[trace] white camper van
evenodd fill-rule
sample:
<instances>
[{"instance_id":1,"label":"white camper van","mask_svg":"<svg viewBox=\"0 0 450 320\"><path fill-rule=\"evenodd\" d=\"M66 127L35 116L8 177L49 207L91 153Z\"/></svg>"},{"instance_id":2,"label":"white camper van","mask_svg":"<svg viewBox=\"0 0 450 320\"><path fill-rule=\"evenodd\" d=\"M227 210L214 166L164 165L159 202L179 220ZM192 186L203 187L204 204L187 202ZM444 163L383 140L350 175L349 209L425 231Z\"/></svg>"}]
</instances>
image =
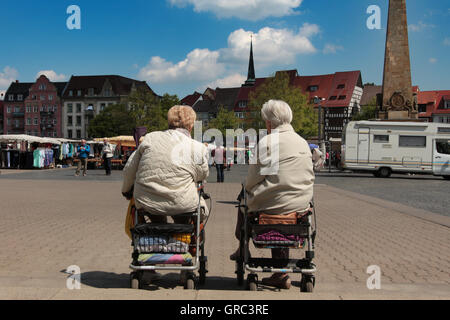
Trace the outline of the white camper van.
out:
<instances>
[{"instance_id":1,"label":"white camper van","mask_svg":"<svg viewBox=\"0 0 450 320\"><path fill-rule=\"evenodd\" d=\"M354 171L369 171L378 177L389 177L393 172L404 173L416 173L433 174L450 180L450 124L436 123L412 122L364 121L348 123L343 132L341 157L343 168Z\"/></svg>"}]
</instances>

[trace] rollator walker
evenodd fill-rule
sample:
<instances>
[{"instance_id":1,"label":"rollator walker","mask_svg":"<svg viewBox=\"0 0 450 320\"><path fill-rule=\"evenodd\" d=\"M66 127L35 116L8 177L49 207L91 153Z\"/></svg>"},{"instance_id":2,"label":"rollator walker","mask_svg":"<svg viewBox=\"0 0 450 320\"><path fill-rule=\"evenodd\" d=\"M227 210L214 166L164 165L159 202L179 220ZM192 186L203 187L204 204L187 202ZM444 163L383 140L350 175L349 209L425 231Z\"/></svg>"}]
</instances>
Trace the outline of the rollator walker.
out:
<instances>
[{"instance_id":1,"label":"rollator walker","mask_svg":"<svg viewBox=\"0 0 450 320\"><path fill-rule=\"evenodd\" d=\"M207 271L207 258L205 255L205 228L207 221L201 223L201 198L210 199L210 196L204 192L203 184L199 183L197 185L199 200L196 212L176 215L177 219L181 218L189 223L183 224L169 223L165 224L159 223L143 223L139 224L139 216L145 216L147 213L140 213L136 211L135 218L135 227L131 230L133 251L130 267L133 270L130 277L130 285L132 289L142 289L144 285L150 283L144 283L143 279L146 272L159 271L180 271L183 285L185 289L197 289L199 285L205 284ZM198 276L195 274L198 270Z\"/></svg>"},{"instance_id":2,"label":"rollator walker","mask_svg":"<svg viewBox=\"0 0 450 320\"><path fill-rule=\"evenodd\" d=\"M243 193L244 201L238 206L244 214L244 224L240 234L239 255L236 262L236 272L238 283L241 287L244 283L245 271L249 272L246 284L246 289L253 291L258 291L258 273L294 273L302 275L300 288L302 292L313 292L315 285L315 280L316 266L313 262L314 256L314 248L317 226L316 215L314 201L311 202L309 210L301 214L297 220L297 224L260 224L260 214L253 213L249 214L247 203L248 195L243 186ZM252 241L255 247L259 249L305 249L305 259L284 259L262 258L254 258L250 257L250 241Z\"/></svg>"}]
</instances>

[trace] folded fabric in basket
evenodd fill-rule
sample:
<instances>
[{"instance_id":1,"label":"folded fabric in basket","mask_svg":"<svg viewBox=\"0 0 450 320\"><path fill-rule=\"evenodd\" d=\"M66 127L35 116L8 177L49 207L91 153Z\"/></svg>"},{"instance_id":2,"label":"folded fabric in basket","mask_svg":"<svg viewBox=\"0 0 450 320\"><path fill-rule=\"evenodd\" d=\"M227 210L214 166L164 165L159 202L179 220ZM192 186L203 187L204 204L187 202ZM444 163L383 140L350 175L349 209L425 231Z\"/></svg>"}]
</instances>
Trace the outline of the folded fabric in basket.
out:
<instances>
[{"instance_id":1,"label":"folded fabric in basket","mask_svg":"<svg viewBox=\"0 0 450 320\"><path fill-rule=\"evenodd\" d=\"M274 242L284 242L299 241L302 239L298 236L294 235L284 235L277 231L273 230L272 230L265 233L259 235L254 239L255 241Z\"/></svg>"},{"instance_id":2,"label":"folded fabric in basket","mask_svg":"<svg viewBox=\"0 0 450 320\"><path fill-rule=\"evenodd\" d=\"M157 253L153 254L140 254L138 258L138 262L142 264L147 264L151 265L160 264L177 264L186 265L191 264L193 259L192 255L188 253L184 254L164 254Z\"/></svg>"},{"instance_id":3,"label":"folded fabric in basket","mask_svg":"<svg viewBox=\"0 0 450 320\"><path fill-rule=\"evenodd\" d=\"M165 247L165 251L163 252L171 253L169 252L180 253L185 253L189 251L189 244L186 243L181 241L174 241L174 239L171 239L167 245Z\"/></svg>"}]
</instances>

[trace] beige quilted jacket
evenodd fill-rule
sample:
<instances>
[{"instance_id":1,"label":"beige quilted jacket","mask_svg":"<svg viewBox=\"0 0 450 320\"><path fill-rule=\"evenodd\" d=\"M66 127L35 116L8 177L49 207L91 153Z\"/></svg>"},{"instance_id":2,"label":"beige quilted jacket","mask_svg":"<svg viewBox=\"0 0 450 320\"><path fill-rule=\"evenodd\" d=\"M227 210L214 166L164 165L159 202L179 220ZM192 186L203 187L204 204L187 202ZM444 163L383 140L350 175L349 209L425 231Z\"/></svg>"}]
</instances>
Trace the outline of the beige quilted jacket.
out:
<instances>
[{"instance_id":1,"label":"beige quilted jacket","mask_svg":"<svg viewBox=\"0 0 450 320\"><path fill-rule=\"evenodd\" d=\"M142 209L153 215L174 215L193 212L197 210L199 200L196 183L204 181L208 177L209 172L206 146L192 139L189 133L182 129L151 133L146 135L142 143L130 158L124 169L124 177L122 192L129 192L134 185L134 196L137 209ZM206 204L202 198L201 203L208 215Z\"/></svg>"}]
</instances>

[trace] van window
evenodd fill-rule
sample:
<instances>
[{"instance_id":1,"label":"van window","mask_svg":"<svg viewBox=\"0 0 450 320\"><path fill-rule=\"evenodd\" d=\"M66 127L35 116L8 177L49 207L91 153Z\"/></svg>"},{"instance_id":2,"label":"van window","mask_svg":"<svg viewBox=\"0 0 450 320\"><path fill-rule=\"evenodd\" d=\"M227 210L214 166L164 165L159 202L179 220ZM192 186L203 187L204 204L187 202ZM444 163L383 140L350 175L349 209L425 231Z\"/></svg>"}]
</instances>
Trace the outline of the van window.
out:
<instances>
[{"instance_id":1,"label":"van window","mask_svg":"<svg viewBox=\"0 0 450 320\"><path fill-rule=\"evenodd\" d=\"M425 148L426 146L426 137L424 136L400 136L399 139L399 146L402 147L410 147Z\"/></svg>"},{"instance_id":2,"label":"van window","mask_svg":"<svg viewBox=\"0 0 450 320\"><path fill-rule=\"evenodd\" d=\"M374 143L389 143L389 135L374 135Z\"/></svg>"},{"instance_id":3,"label":"van window","mask_svg":"<svg viewBox=\"0 0 450 320\"><path fill-rule=\"evenodd\" d=\"M436 149L438 153L443 154L450 155L450 141L437 141L436 144Z\"/></svg>"}]
</instances>

